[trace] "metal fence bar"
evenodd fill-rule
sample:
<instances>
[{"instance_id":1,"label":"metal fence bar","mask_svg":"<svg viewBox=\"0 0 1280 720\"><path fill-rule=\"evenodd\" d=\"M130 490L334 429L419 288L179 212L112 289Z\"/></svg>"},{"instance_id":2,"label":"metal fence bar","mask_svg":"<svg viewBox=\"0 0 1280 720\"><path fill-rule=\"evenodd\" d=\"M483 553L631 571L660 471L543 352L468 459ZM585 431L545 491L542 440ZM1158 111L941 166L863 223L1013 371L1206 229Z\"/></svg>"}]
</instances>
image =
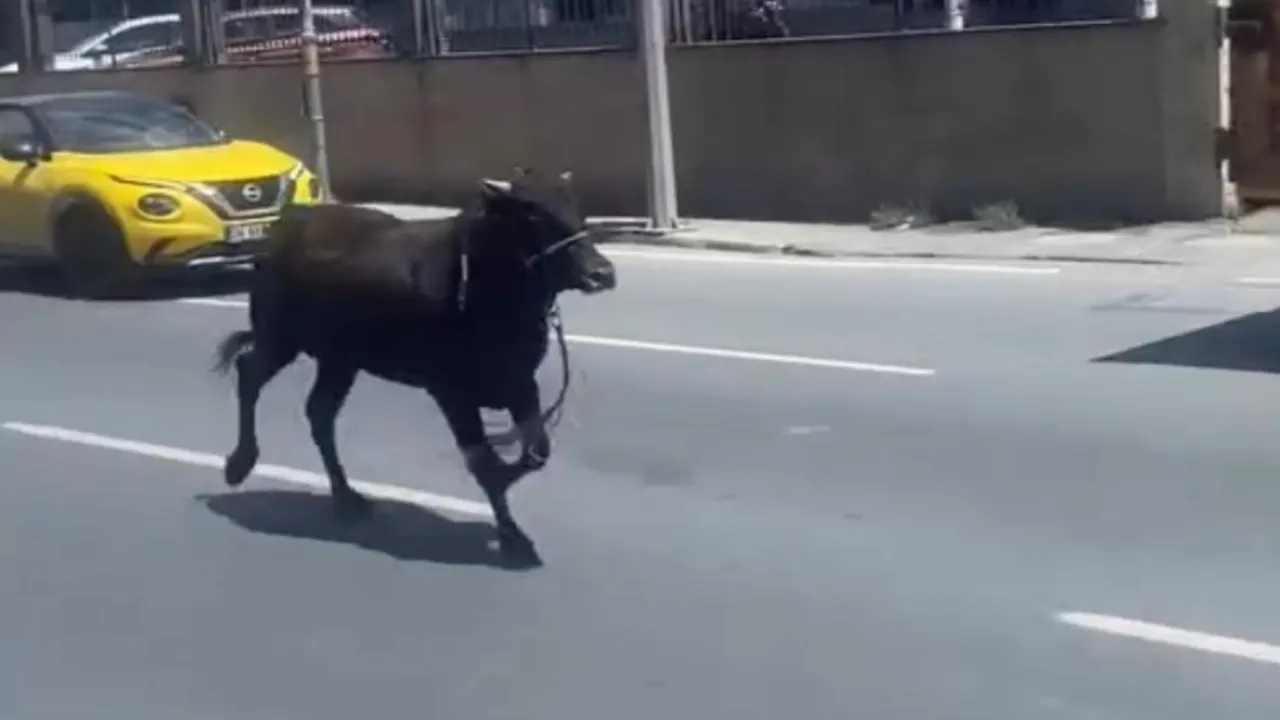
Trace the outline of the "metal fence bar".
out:
<instances>
[{"instance_id":1,"label":"metal fence bar","mask_svg":"<svg viewBox=\"0 0 1280 720\"><path fill-rule=\"evenodd\" d=\"M422 55L427 52L426 32L427 26L426 10L424 0L409 0L411 8L410 16L413 24L412 33L412 54L416 56Z\"/></svg>"},{"instance_id":2,"label":"metal fence bar","mask_svg":"<svg viewBox=\"0 0 1280 720\"><path fill-rule=\"evenodd\" d=\"M447 54L449 50L448 39L446 34L445 17L442 6L442 0L424 0L424 16L423 20L426 24L427 47L423 49L428 56L439 56Z\"/></svg>"}]
</instances>

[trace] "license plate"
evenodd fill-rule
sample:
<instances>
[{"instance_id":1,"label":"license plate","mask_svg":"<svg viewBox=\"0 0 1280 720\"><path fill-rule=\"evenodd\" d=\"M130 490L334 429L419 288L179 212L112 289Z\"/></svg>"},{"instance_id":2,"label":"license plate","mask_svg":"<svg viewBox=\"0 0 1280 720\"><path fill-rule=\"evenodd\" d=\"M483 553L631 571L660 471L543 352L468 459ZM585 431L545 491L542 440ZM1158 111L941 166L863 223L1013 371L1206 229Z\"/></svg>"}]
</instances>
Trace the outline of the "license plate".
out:
<instances>
[{"instance_id":1,"label":"license plate","mask_svg":"<svg viewBox=\"0 0 1280 720\"><path fill-rule=\"evenodd\" d=\"M226 233L226 243L233 244L261 240L265 238L269 224L265 223L255 223L251 224L247 224L228 226Z\"/></svg>"}]
</instances>

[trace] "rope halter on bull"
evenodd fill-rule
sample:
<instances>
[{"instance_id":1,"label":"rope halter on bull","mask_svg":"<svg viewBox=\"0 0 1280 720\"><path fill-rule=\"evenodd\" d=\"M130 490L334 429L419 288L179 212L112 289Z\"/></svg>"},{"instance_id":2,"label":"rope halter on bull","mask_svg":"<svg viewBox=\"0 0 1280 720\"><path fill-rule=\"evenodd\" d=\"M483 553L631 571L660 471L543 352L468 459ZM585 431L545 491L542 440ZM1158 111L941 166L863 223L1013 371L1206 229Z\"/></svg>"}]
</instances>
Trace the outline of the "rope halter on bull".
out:
<instances>
[{"instance_id":1,"label":"rope halter on bull","mask_svg":"<svg viewBox=\"0 0 1280 720\"><path fill-rule=\"evenodd\" d=\"M562 315L557 301L553 298L545 310L543 318L556 338L557 350L561 360L562 382L556 398L541 414L538 421L543 433L547 434L559 424L563 417L563 412L571 382L571 371L567 341L564 330ZM456 300L459 313L465 312L470 278L470 264L469 249L464 238L459 259L459 277ZM559 252L589 236L589 229L584 229L554 243L524 260L526 268L532 270L536 263ZM486 438L491 445L508 445L518 440L522 442L522 460L529 461L529 449L524 429L518 427L506 432ZM540 464L547 459L539 457L533 460Z\"/></svg>"},{"instance_id":2,"label":"rope halter on bull","mask_svg":"<svg viewBox=\"0 0 1280 720\"><path fill-rule=\"evenodd\" d=\"M564 405L571 382L571 371L566 337L564 332L562 315L557 301L553 298L545 312L545 319L556 336L558 352L561 358L562 374L562 384L555 400L542 414L540 421L543 433L548 433L558 425L562 418ZM580 231L551 244L526 260L526 267L532 269L536 263L559 252L588 237L591 231L585 228Z\"/></svg>"},{"instance_id":3,"label":"rope halter on bull","mask_svg":"<svg viewBox=\"0 0 1280 720\"><path fill-rule=\"evenodd\" d=\"M525 264L527 268L532 268L534 264L541 260L553 255L569 246L586 238L590 233L589 229L584 229L550 245L526 259Z\"/></svg>"}]
</instances>

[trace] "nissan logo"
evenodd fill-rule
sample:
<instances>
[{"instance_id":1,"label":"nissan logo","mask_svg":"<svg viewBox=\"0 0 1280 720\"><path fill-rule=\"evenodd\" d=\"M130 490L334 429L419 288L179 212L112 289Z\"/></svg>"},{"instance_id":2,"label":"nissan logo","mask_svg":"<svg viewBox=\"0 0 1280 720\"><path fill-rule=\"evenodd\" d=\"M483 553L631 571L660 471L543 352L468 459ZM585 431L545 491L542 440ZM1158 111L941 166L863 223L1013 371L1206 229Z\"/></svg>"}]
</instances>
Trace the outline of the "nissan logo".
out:
<instances>
[{"instance_id":1,"label":"nissan logo","mask_svg":"<svg viewBox=\"0 0 1280 720\"><path fill-rule=\"evenodd\" d=\"M241 193L243 198L250 203L257 203L263 198L263 191L259 185L250 183L243 186Z\"/></svg>"}]
</instances>

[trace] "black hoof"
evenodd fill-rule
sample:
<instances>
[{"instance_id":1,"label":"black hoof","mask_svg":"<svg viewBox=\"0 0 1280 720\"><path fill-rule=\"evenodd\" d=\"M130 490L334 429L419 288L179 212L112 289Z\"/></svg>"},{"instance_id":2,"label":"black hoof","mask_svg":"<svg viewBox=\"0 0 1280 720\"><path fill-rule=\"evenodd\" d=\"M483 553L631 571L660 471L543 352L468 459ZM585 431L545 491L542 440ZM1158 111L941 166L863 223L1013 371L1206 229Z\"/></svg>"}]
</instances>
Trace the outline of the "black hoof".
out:
<instances>
[{"instance_id":1,"label":"black hoof","mask_svg":"<svg viewBox=\"0 0 1280 720\"><path fill-rule=\"evenodd\" d=\"M518 464L525 471L538 471L545 467L551 454L551 444L550 437L545 433L540 433L530 442L526 441Z\"/></svg>"},{"instance_id":2,"label":"black hoof","mask_svg":"<svg viewBox=\"0 0 1280 720\"><path fill-rule=\"evenodd\" d=\"M237 487L244 482L255 466L258 459L258 452L254 450L248 452L237 449L227 456L224 465L224 478L227 485L231 487Z\"/></svg>"},{"instance_id":3,"label":"black hoof","mask_svg":"<svg viewBox=\"0 0 1280 720\"><path fill-rule=\"evenodd\" d=\"M369 515L373 508L373 503L366 497L354 491L349 491L333 495L333 506L335 514L342 520L356 520Z\"/></svg>"},{"instance_id":4,"label":"black hoof","mask_svg":"<svg viewBox=\"0 0 1280 720\"><path fill-rule=\"evenodd\" d=\"M548 455L540 455L533 453L525 453L519 458L518 465L521 470L528 472L535 472L543 469L546 465L549 459Z\"/></svg>"},{"instance_id":5,"label":"black hoof","mask_svg":"<svg viewBox=\"0 0 1280 720\"><path fill-rule=\"evenodd\" d=\"M524 535L499 535L499 550L505 567L512 569L531 569L540 567L544 564L532 541Z\"/></svg>"}]
</instances>

